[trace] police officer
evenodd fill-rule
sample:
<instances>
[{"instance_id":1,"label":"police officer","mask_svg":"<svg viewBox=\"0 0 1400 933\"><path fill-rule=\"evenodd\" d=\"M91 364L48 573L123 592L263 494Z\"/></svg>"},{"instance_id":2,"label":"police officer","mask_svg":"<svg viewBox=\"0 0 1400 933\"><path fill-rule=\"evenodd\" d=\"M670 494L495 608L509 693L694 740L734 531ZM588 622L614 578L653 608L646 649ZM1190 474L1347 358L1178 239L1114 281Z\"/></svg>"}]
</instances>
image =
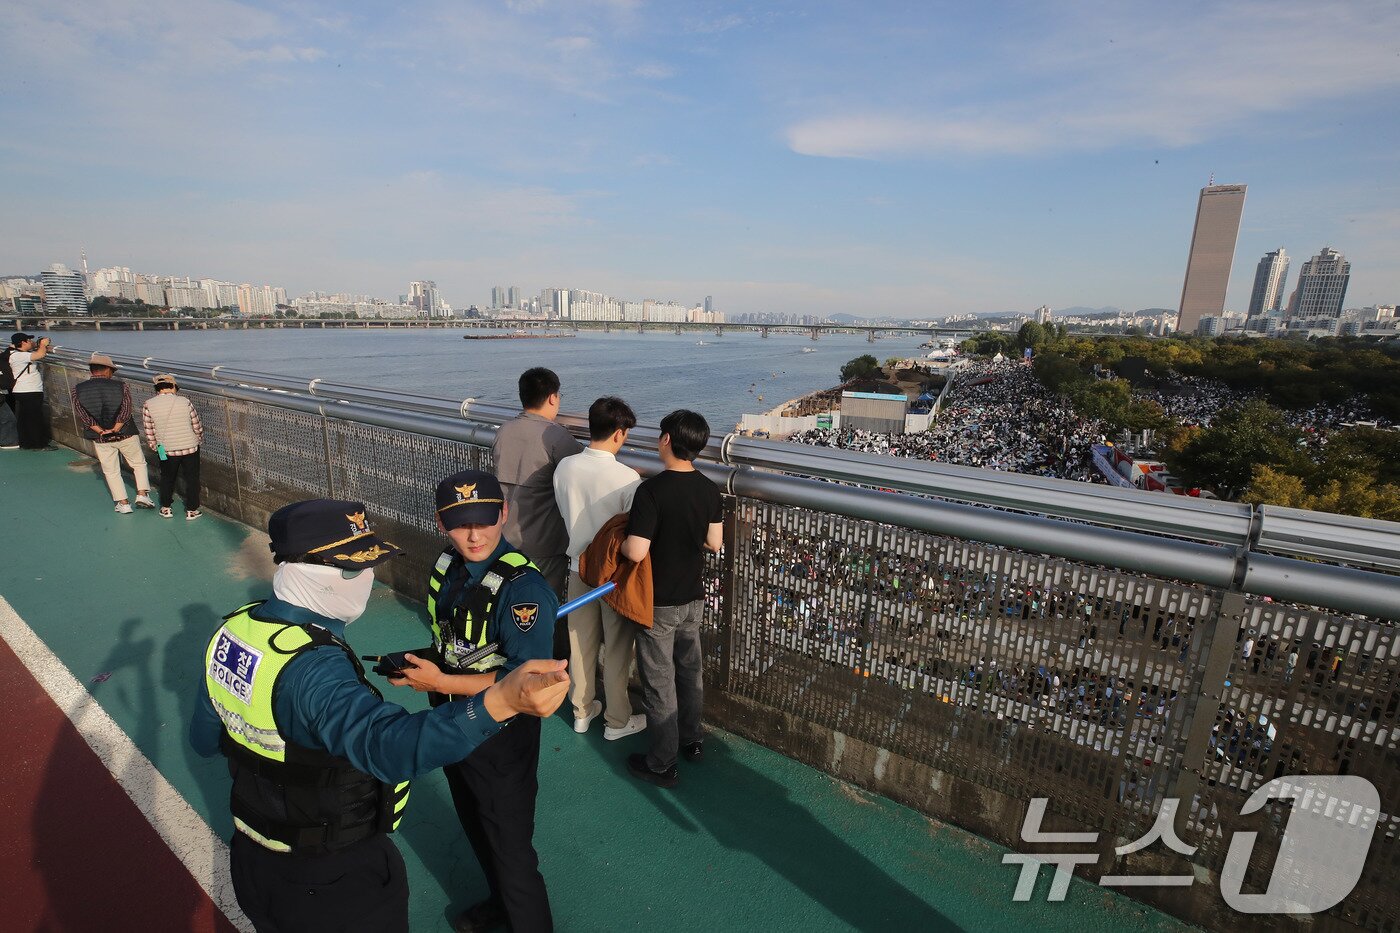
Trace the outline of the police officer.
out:
<instances>
[{"instance_id":1,"label":"police officer","mask_svg":"<svg viewBox=\"0 0 1400 933\"><path fill-rule=\"evenodd\" d=\"M276 568L271 599L242 606L227 617L205 651L206 690L191 723L191 742L202 755L226 754L233 781L231 805L236 830L230 847L232 881L239 904L259 931L407 930L408 889L402 857L386 835L397 827L408 798L409 778L471 755L520 713L535 724L560 706L568 686L562 663L527 664L474 698L413 714L381 698L343 638L345 627L364 612L377 565L402 552L376 535L367 522L363 503L315 499L291 504L274 513L268 525Z\"/></svg>"},{"instance_id":2,"label":"police officer","mask_svg":"<svg viewBox=\"0 0 1400 933\"><path fill-rule=\"evenodd\" d=\"M477 695L520 665L551 658L558 597L534 564L502 536L508 512L499 482L489 473L464 470L439 482L435 500L440 528L450 539L430 576L427 601L437 663L409 655L404 680L415 689L428 692L437 708ZM508 923L513 933L537 933L552 930L552 916L533 841L540 734L540 719L521 717L487 741L470 757L444 768L459 819L486 876L491 896L454 918L453 929L460 932L492 930Z\"/></svg>"}]
</instances>

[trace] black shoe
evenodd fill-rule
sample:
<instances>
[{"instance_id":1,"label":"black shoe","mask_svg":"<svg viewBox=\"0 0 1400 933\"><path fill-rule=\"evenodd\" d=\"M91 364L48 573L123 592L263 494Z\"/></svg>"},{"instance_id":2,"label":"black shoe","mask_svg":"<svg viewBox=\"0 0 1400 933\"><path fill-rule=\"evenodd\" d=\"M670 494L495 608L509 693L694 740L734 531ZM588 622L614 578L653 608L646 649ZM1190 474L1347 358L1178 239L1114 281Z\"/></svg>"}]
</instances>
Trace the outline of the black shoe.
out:
<instances>
[{"instance_id":1,"label":"black shoe","mask_svg":"<svg viewBox=\"0 0 1400 933\"><path fill-rule=\"evenodd\" d=\"M633 776L665 788L672 788L678 785L678 772L674 765L665 771L659 772L653 771L647 763L646 755L642 753L635 753L628 756L627 761L628 770Z\"/></svg>"},{"instance_id":2,"label":"black shoe","mask_svg":"<svg viewBox=\"0 0 1400 933\"><path fill-rule=\"evenodd\" d=\"M489 899L472 906L453 919L451 929L456 933L481 933L505 927L507 919L503 906L500 902Z\"/></svg>"},{"instance_id":3,"label":"black shoe","mask_svg":"<svg viewBox=\"0 0 1400 933\"><path fill-rule=\"evenodd\" d=\"M686 744L681 750L681 757L690 762L698 762L704 759L703 742L697 742Z\"/></svg>"}]
</instances>

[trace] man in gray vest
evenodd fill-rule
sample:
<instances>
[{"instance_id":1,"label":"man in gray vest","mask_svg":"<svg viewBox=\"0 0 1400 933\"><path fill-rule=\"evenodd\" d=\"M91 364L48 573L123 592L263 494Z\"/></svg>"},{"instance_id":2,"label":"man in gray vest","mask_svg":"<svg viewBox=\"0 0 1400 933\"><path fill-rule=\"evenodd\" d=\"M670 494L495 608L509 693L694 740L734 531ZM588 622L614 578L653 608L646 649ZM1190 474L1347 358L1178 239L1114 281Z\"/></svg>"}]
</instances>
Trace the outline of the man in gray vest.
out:
<instances>
[{"instance_id":1,"label":"man in gray vest","mask_svg":"<svg viewBox=\"0 0 1400 933\"><path fill-rule=\"evenodd\" d=\"M156 504L149 496L150 487L146 462L140 443L133 417L131 396L127 385L113 378L117 366L108 355L93 352L89 367L92 378L78 384L72 391L73 410L82 428L83 436L92 442L106 482L115 504L115 512L128 515L133 511L120 470L120 461L124 460L131 469L137 489L135 506L153 510Z\"/></svg>"}]
</instances>

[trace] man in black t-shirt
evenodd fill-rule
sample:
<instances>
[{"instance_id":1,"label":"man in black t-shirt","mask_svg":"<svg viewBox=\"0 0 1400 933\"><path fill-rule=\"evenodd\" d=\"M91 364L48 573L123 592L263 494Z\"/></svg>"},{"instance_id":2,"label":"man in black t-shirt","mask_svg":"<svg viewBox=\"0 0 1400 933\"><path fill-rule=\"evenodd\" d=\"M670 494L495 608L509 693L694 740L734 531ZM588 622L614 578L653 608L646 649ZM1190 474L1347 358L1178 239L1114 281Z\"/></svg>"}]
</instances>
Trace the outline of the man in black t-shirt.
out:
<instances>
[{"instance_id":1,"label":"man in black t-shirt","mask_svg":"<svg viewBox=\"0 0 1400 933\"><path fill-rule=\"evenodd\" d=\"M702 658L699 631L703 609L703 551L719 552L722 542L722 500L717 486L696 470L692 462L709 441L709 426L701 414L683 409L673 412L661 421L659 451L665 470L641 483L636 491L622 548L623 556L636 562L651 555L654 607L652 627L639 631L636 646L651 751L628 756L628 770L635 776L663 787L674 787L678 782L676 763L679 753L692 762L703 758L702 703Z\"/></svg>"}]
</instances>

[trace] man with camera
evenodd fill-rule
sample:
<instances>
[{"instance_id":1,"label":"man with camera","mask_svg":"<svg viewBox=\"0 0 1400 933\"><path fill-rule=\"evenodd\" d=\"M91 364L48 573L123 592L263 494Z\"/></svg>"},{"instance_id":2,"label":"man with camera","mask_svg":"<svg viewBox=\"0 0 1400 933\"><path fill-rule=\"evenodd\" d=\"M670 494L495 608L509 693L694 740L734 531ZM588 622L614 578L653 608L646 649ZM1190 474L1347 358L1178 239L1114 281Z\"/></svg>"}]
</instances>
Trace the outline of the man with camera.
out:
<instances>
[{"instance_id":1,"label":"man with camera","mask_svg":"<svg viewBox=\"0 0 1400 933\"><path fill-rule=\"evenodd\" d=\"M8 357L9 370L13 379L9 402L16 419L19 447L29 450L58 450L50 442L51 436L48 422L44 414L42 377L37 364L47 355L51 342L47 336L38 339L26 333L17 333L12 336Z\"/></svg>"}]
</instances>

